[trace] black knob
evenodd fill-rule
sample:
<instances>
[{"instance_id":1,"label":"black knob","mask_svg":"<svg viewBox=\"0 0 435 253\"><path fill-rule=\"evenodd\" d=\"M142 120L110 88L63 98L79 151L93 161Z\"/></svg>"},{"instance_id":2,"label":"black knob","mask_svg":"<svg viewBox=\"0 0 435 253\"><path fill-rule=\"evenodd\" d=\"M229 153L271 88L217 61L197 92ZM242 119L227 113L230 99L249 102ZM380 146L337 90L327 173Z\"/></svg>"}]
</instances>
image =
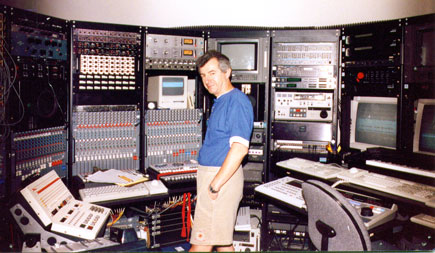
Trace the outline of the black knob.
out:
<instances>
[{"instance_id":1,"label":"black knob","mask_svg":"<svg viewBox=\"0 0 435 253\"><path fill-rule=\"evenodd\" d=\"M28 218L25 216L24 216L20 219L20 223L24 225L30 224L28 223L30 222L29 218Z\"/></svg>"},{"instance_id":2,"label":"black knob","mask_svg":"<svg viewBox=\"0 0 435 253\"><path fill-rule=\"evenodd\" d=\"M17 208L14 213L15 213L15 215L19 216L23 213L21 209L19 208Z\"/></svg>"},{"instance_id":3,"label":"black knob","mask_svg":"<svg viewBox=\"0 0 435 253\"><path fill-rule=\"evenodd\" d=\"M38 241L37 238L36 238L33 236L26 238L25 243L26 247L31 248L32 248L36 245Z\"/></svg>"},{"instance_id":4,"label":"black knob","mask_svg":"<svg viewBox=\"0 0 435 253\"><path fill-rule=\"evenodd\" d=\"M57 240L55 237L49 237L47 240L47 242L49 245L54 246L56 244Z\"/></svg>"},{"instance_id":5,"label":"black knob","mask_svg":"<svg viewBox=\"0 0 435 253\"><path fill-rule=\"evenodd\" d=\"M373 216L373 212L371 208L369 207L365 207L361 208L361 215L364 216Z\"/></svg>"},{"instance_id":6,"label":"black knob","mask_svg":"<svg viewBox=\"0 0 435 253\"><path fill-rule=\"evenodd\" d=\"M322 110L320 113L320 117L324 119L328 117L328 114L326 110Z\"/></svg>"}]
</instances>

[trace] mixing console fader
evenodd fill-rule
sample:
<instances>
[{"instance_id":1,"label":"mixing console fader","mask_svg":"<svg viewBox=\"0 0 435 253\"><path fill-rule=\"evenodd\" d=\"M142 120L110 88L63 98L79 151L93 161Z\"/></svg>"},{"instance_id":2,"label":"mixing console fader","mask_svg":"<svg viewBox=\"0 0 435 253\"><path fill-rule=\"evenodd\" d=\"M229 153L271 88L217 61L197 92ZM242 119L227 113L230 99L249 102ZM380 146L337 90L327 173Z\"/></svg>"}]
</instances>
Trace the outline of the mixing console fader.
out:
<instances>
[{"instance_id":1,"label":"mixing console fader","mask_svg":"<svg viewBox=\"0 0 435 253\"><path fill-rule=\"evenodd\" d=\"M139 133L140 113L138 107L134 105L107 105L105 106L77 106L73 108L73 135L75 147L73 170L73 175L92 173L93 167L98 167L102 169L112 168L110 169L128 170L130 169L139 170Z\"/></svg>"},{"instance_id":2,"label":"mixing console fader","mask_svg":"<svg viewBox=\"0 0 435 253\"><path fill-rule=\"evenodd\" d=\"M89 29L85 24L79 24L78 27L73 28L73 39L72 43L73 49L73 55L72 59L73 67L73 87L75 92L86 91L129 91L138 89L140 74L141 44L141 36L139 28L135 29L131 27L130 31L94 29Z\"/></svg>"},{"instance_id":3,"label":"mixing console fader","mask_svg":"<svg viewBox=\"0 0 435 253\"><path fill-rule=\"evenodd\" d=\"M147 110L145 113L145 134L146 152L145 167L147 168L151 165L176 162L183 162L187 160L196 160L200 148L202 143L202 120L203 114L201 109L175 109L173 110Z\"/></svg>"},{"instance_id":4,"label":"mixing console fader","mask_svg":"<svg viewBox=\"0 0 435 253\"><path fill-rule=\"evenodd\" d=\"M13 189L18 189L22 181L32 175L46 174L52 170L55 170L60 177L66 177L67 173L66 166L66 145L67 147L66 140L67 132L64 127L55 127L53 128L49 128L16 133L13 133L12 138L12 150L15 154L12 160L12 175Z\"/></svg>"}]
</instances>

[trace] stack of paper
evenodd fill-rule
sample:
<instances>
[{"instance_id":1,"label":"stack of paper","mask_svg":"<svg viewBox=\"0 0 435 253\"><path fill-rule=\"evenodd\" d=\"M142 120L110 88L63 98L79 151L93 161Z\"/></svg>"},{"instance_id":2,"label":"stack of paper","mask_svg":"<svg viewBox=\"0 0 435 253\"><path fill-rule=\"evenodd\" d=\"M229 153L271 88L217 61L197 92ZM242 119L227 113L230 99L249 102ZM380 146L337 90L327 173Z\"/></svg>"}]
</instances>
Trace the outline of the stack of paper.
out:
<instances>
[{"instance_id":1,"label":"stack of paper","mask_svg":"<svg viewBox=\"0 0 435 253\"><path fill-rule=\"evenodd\" d=\"M102 183L114 183L121 186L129 186L143 182L147 181L149 179L138 173L127 172L119 170L114 169L110 169L110 170L103 171L99 171L95 173L88 176L87 180L91 182Z\"/></svg>"}]
</instances>

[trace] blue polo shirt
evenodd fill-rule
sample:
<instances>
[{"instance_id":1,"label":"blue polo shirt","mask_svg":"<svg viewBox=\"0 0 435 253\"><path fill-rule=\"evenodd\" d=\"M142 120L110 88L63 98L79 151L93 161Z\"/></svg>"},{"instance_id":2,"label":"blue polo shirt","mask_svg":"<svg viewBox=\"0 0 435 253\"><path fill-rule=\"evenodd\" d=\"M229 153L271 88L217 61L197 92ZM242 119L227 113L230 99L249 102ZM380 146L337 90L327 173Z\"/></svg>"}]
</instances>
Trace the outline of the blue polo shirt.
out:
<instances>
[{"instance_id":1,"label":"blue polo shirt","mask_svg":"<svg viewBox=\"0 0 435 253\"><path fill-rule=\"evenodd\" d=\"M198 161L200 165L207 166L221 166L224 161L232 143L235 142L239 142L248 147L253 127L253 110L252 105L248 97L238 89L236 88L222 95L214 100L210 117L207 122L207 129L205 139L199 152Z\"/></svg>"}]
</instances>

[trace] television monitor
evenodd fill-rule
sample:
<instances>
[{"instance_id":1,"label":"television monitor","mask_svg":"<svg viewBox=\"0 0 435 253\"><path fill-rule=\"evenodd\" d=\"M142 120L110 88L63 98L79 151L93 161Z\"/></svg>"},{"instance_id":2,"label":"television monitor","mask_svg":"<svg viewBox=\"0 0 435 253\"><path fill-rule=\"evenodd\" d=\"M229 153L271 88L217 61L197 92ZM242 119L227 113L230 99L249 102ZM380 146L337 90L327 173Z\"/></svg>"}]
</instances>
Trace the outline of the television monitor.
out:
<instances>
[{"instance_id":1,"label":"television monitor","mask_svg":"<svg viewBox=\"0 0 435 253\"><path fill-rule=\"evenodd\" d=\"M351 102L350 148L358 149L362 151L366 150L368 148L381 147L393 149L396 149L397 127L397 117L398 113L397 108L397 98L393 97L379 97L359 96L355 96Z\"/></svg>"},{"instance_id":2,"label":"television monitor","mask_svg":"<svg viewBox=\"0 0 435 253\"><path fill-rule=\"evenodd\" d=\"M153 76L148 78L147 97L148 102L152 101L157 103L157 109L186 109L187 105L188 95L187 88L188 76Z\"/></svg>"},{"instance_id":3,"label":"television monitor","mask_svg":"<svg viewBox=\"0 0 435 253\"><path fill-rule=\"evenodd\" d=\"M247 83L264 83L268 81L269 69L268 59L270 40L266 37L263 38L259 36L260 37L244 38L210 38L208 41L208 50L215 50L220 52L227 56L230 60L232 71L232 82Z\"/></svg>"},{"instance_id":4,"label":"television monitor","mask_svg":"<svg viewBox=\"0 0 435 253\"><path fill-rule=\"evenodd\" d=\"M257 66L258 42L251 42L247 41L245 42L225 42L219 43L220 47L220 52L227 56L230 60L231 65L233 71L244 71L248 72L253 71L257 71Z\"/></svg>"},{"instance_id":5,"label":"television monitor","mask_svg":"<svg viewBox=\"0 0 435 253\"><path fill-rule=\"evenodd\" d=\"M425 16L416 17L409 19L405 27L404 48L404 81L407 83L426 83L429 85L433 86L434 78L433 80L435 61L435 31L433 23L433 15L429 15ZM419 84L415 87L421 86Z\"/></svg>"},{"instance_id":6,"label":"television monitor","mask_svg":"<svg viewBox=\"0 0 435 253\"><path fill-rule=\"evenodd\" d=\"M413 149L414 152L426 154L435 156L435 99L419 99L417 102L417 110L415 126L414 130Z\"/></svg>"}]
</instances>

